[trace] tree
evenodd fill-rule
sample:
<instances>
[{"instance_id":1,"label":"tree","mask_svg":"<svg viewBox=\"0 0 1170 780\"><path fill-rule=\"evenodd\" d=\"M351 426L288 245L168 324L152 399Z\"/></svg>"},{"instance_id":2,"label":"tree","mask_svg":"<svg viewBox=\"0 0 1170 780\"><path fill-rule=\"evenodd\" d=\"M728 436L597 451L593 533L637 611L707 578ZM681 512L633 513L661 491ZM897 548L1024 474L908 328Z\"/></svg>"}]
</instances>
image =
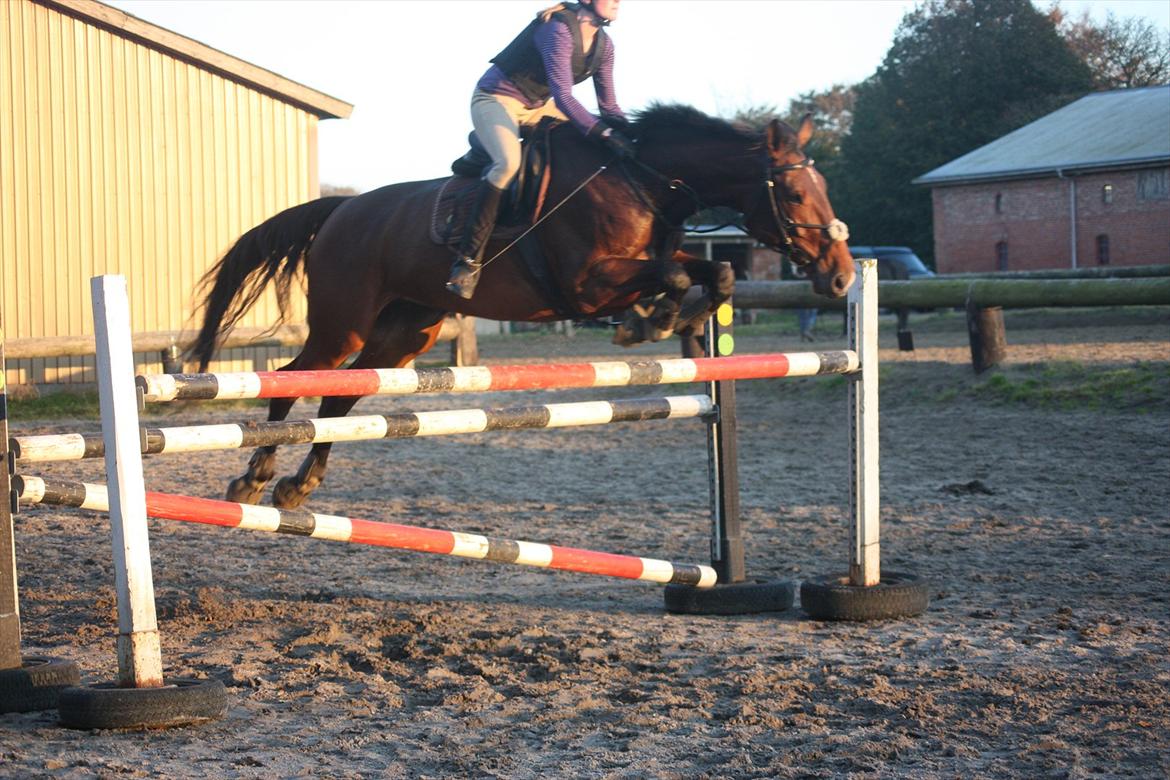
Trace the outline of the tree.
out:
<instances>
[{"instance_id":1,"label":"tree","mask_svg":"<svg viewBox=\"0 0 1170 780\"><path fill-rule=\"evenodd\" d=\"M1034 8L1030 0L929 0L904 16L891 47L876 73L857 87L850 133L841 141L844 173L835 184L834 205L839 216L849 223L855 242L862 244L907 244L928 260L933 258L931 197L927 189L910 184L914 178L995 139L1084 94L1093 86L1090 71L1060 38L1052 18Z\"/></svg>"},{"instance_id":2,"label":"tree","mask_svg":"<svg viewBox=\"0 0 1170 780\"><path fill-rule=\"evenodd\" d=\"M808 156L816 160L817 166L830 184L834 183L843 175L842 168L841 148L844 138L848 136L852 127L854 107L856 99L856 86L837 84L822 92L812 91L806 92L790 100L788 108L782 118L796 127L806 113L812 113L816 130L805 149Z\"/></svg>"},{"instance_id":3,"label":"tree","mask_svg":"<svg viewBox=\"0 0 1170 780\"><path fill-rule=\"evenodd\" d=\"M1058 5L1054 5L1050 12L1063 37L1070 47L1091 70L1095 87L1102 89L1134 88L1170 83L1170 32L1160 32L1154 24L1138 17L1119 20L1110 11L1103 26L1093 22L1087 11L1076 19L1064 14Z\"/></svg>"}]
</instances>

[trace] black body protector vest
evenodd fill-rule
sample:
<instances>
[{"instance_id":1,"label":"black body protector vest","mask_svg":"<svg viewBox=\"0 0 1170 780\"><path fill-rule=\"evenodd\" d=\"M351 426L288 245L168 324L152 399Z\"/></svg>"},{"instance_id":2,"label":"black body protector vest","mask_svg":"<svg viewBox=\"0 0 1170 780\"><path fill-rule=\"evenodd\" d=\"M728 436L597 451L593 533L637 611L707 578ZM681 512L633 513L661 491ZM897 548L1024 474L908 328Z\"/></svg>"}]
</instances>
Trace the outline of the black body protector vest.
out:
<instances>
[{"instance_id":1,"label":"black body protector vest","mask_svg":"<svg viewBox=\"0 0 1170 780\"><path fill-rule=\"evenodd\" d=\"M551 97L546 70L540 53L535 45L534 36L537 27L544 23L542 15L538 15L512 42L491 61L501 69L531 103L542 103ZM578 84L594 75L610 43L604 29L597 30L592 53L587 57L583 49L580 22L577 17L578 4L568 4L564 9L554 12L549 21L556 19L566 24L572 36L573 46L571 66L573 83Z\"/></svg>"}]
</instances>

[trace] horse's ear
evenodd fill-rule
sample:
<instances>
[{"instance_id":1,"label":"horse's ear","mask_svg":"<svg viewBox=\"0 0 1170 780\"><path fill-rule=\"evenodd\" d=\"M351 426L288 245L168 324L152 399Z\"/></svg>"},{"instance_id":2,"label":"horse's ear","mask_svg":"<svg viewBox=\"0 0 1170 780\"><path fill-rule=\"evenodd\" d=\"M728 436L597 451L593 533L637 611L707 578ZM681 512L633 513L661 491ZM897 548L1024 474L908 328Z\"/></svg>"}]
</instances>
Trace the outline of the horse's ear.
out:
<instances>
[{"instance_id":1,"label":"horse's ear","mask_svg":"<svg viewBox=\"0 0 1170 780\"><path fill-rule=\"evenodd\" d=\"M786 148L788 144L785 134L785 128L779 119L774 118L768 124L766 128L766 138L767 148L774 154L778 154Z\"/></svg>"},{"instance_id":2,"label":"horse's ear","mask_svg":"<svg viewBox=\"0 0 1170 780\"><path fill-rule=\"evenodd\" d=\"M801 121L800 125L797 131L797 141L800 148L803 148L811 138L814 129L812 112L805 114Z\"/></svg>"}]
</instances>

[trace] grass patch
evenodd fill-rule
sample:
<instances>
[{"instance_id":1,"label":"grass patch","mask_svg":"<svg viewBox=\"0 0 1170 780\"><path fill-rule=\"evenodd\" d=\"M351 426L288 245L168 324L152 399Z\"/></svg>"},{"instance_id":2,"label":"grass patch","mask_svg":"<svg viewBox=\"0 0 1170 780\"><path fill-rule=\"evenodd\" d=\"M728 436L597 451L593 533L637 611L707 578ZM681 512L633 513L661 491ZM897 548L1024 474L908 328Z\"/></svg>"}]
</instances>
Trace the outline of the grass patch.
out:
<instances>
[{"instance_id":1,"label":"grass patch","mask_svg":"<svg viewBox=\"0 0 1170 780\"><path fill-rule=\"evenodd\" d=\"M73 418L96 421L100 419L100 405L97 390L83 391L64 391L48 393L41 396L8 399L8 410L10 422L17 421L67 419ZM140 413L143 419L172 416L188 410L196 405L205 406L209 405L218 411L235 409L244 410L267 407L269 399L241 399L226 401L185 401L147 404L145 411ZM320 399L308 399L314 404Z\"/></svg>"},{"instance_id":2,"label":"grass patch","mask_svg":"<svg viewBox=\"0 0 1170 780\"><path fill-rule=\"evenodd\" d=\"M916 408L969 404L1054 410L1076 410L1102 412L1170 413L1170 363L1161 361L1141 362L1123 366L1084 364L1071 361L1002 367L982 376L973 375L969 366L936 363L883 363L879 369L879 390L882 407L911 413ZM836 375L796 380L767 380L768 394L774 398L804 398L820 402L844 397L844 386L851 381L847 376Z\"/></svg>"},{"instance_id":3,"label":"grass patch","mask_svg":"<svg viewBox=\"0 0 1170 780\"><path fill-rule=\"evenodd\" d=\"M1070 362L1016 367L993 374L973 385L969 391L972 397L994 403L1031 406L1040 408L1106 410L1152 411L1170 409L1170 363L1143 362L1121 367L1087 367L1081 363Z\"/></svg>"},{"instance_id":4,"label":"grass patch","mask_svg":"<svg viewBox=\"0 0 1170 780\"><path fill-rule=\"evenodd\" d=\"M91 418L96 419L100 416L98 392L94 391L82 392L57 392L35 397L8 399L8 408L10 420L74 418Z\"/></svg>"}]
</instances>

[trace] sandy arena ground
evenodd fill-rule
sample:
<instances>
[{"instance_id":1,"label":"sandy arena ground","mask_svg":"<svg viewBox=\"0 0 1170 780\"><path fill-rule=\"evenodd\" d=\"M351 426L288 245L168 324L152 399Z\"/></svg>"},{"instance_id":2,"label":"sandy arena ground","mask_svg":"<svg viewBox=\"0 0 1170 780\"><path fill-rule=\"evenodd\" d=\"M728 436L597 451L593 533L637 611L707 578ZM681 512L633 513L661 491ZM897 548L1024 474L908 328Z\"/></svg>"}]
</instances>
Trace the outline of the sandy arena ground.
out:
<instances>
[{"instance_id":1,"label":"sandy arena ground","mask_svg":"<svg viewBox=\"0 0 1170 780\"><path fill-rule=\"evenodd\" d=\"M1166 777L1170 762L1170 390L1152 408L1054 409L953 395L974 384L961 319L916 330L917 353L896 352L891 318L883 318L882 455L883 565L931 578L932 607L920 618L868 624L823 624L793 612L741 617L692 617L664 614L660 589L650 584L152 520L151 544L166 673L223 680L231 699L226 719L197 727L149 732L76 732L57 727L54 712L0 715L0 777L570 777L579 778L814 777ZM337 445L311 510L693 562L707 562L708 517L704 433L694 420ZM841 571L847 562L847 436L843 379L740 382L741 482L750 575L794 580ZM25 652L73 659L87 683L113 680L115 621L109 531L103 515L34 507L18 516L17 537ZM1138 361L1170 362L1170 317L1164 310L1130 325L1123 314L1062 328L1008 316L1012 366L1075 361L1088 377ZM218 498L249 452L147 459L149 488ZM619 355L594 331L575 337L529 335L481 342L485 363ZM550 398L540 394L366 399L357 412L515 405ZM260 420L261 409L200 406L155 419L155 425ZM698 392L693 388L560 391L554 401ZM740 352L802 349L790 330L741 338ZM15 434L93 430L94 422L13 420ZM43 474L104 483L100 462L47 465ZM840 348L837 315L822 317L816 348ZM293 471L306 447L284 450L281 473ZM674 356L674 343L620 354Z\"/></svg>"}]
</instances>

